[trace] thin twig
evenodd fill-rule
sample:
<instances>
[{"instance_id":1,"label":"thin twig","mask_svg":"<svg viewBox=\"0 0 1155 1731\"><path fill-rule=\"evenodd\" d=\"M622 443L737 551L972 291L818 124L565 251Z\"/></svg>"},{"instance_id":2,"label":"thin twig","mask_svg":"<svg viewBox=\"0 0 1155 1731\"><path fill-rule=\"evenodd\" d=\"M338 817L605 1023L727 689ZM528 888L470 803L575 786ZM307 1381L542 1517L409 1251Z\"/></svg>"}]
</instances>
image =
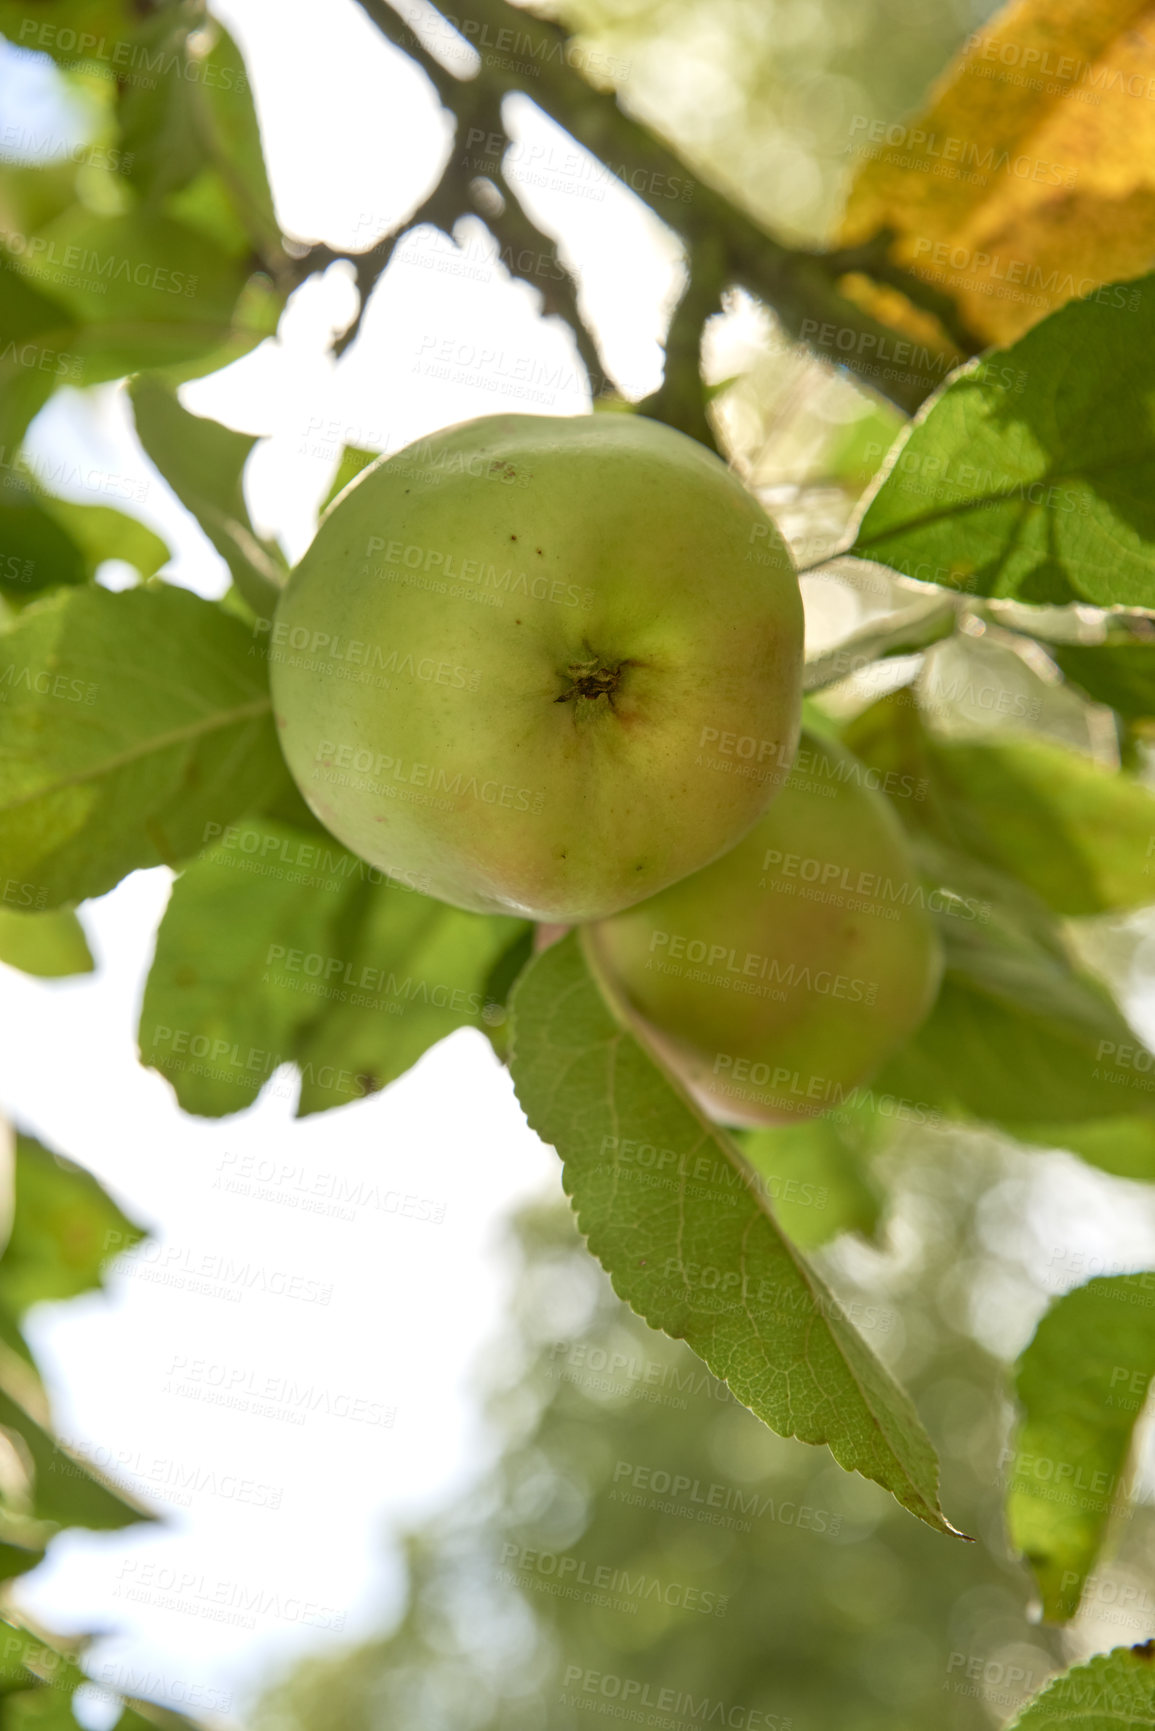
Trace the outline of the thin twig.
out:
<instances>
[{"instance_id":1,"label":"thin twig","mask_svg":"<svg viewBox=\"0 0 1155 1731\"><path fill-rule=\"evenodd\" d=\"M509 145L501 115L504 96L527 95L618 176L684 241L689 279L668 332L666 373L662 386L641 407L713 445L699 363L702 326L729 285L740 286L773 308L788 335L834 365L841 365L907 412L916 410L952 366L981 347L947 296L890 261L884 236L861 247L824 253L789 247L772 237L722 193L699 180L666 141L623 110L613 92L595 89L580 71L580 51L562 27L502 0L470 0L469 17L458 22L442 5L437 9L479 53L482 65L474 77L457 77L434 56L389 0L357 0L387 40L418 64L457 121L457 145L438 187L395 231L361 253L318 246L310 248L293 266L295 283L341 257L355 268L362 309L336 346L341 353L355 338L366 301L405 233L425 221L449 234L460 215L479 213L498 239L507 268L542 292L545 311L562 316L571 327L595 396L608 387L595 336L581 312L577 279L561 262L555 241L533 223L497 159L487 173L506 205L500 214L479 205L463 167L462 142L475 127ZM947 340L943 346L918 345L875 318L839 290L843 277L862 270L904 293L913 304L935 314Z\"/></svg>"},{"instance_id":2,"label":"thin twig","mask_svg":"<svg viewBox=\"0 0 1155 1731\"><path fill-rule=\"evenodd\" d=\"M773 238L723 194L698 179L669 144L623 110L613 92L595 89L580 72L581 50L560 26L501 0L470 0L469 15L457 27L482 56L477 80L496 92L526 94L619 176L686 244L688 257L712 243L723 251L727 282L741 286L774 308L787 332L835 364L840 364L911 413L940 381L948 365L983 346L952 314L952 340L943 355L928 355L840 292L837 284L862 252L838 254L790 248ZM887 262L884 279L916 304L941 315L947 309L938 290ZM358 0L372 17L386 0ZM451 23L454 15L441 4L437 7Z\"/></svg>"}]
</instances>

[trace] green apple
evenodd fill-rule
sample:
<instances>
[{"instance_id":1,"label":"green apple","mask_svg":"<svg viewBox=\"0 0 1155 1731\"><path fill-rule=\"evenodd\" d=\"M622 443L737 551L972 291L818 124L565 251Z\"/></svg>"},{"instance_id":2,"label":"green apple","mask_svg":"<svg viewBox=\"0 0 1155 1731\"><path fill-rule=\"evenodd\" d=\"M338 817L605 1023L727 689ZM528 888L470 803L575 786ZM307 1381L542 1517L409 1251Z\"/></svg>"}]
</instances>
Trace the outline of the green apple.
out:
<instances>
[{"instance_id":1,"label":"green apple","mask_svg":"<svg viewBox=\"0 0 1155 1731\"><path fill-rule=\"evenodd\" d=\"M933 1004L941 973L940 947L908 844L892 805L877 786L879 777L840 746L805 731L793 775L767 815L726 856L647 901L587 928L584 939L590 959L608 992L714 1120L739 1125L786 1124L841 1105L917 1028Z\"/></svg>"},{"instance_id":2,"label":"green apple","mask_svg":"<svg viewBox=\"0 0 1155 1731\"><path fill-rule=\"evenodd\" d=\"M344 844L377 867L461 908L572 922L602 917L651 895L730 849L764 813L788 773L798 739L803 626L800 594L791 557L766 513L721 460L681 432L628 413L564 418L498 414L449 429L370 466L335 500L281 598L268 638L275 712L286 759L311 809Z\"/></svg>"}]
</instances>

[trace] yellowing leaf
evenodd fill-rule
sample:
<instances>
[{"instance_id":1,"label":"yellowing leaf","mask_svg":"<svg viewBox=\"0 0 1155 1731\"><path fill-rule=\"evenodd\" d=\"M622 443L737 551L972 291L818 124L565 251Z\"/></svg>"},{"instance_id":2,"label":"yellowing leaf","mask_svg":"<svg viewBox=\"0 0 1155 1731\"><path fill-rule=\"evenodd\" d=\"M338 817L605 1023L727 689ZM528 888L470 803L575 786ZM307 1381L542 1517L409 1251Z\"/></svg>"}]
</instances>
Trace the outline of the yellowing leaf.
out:
<instances>
[{"instance_id":1,"label":"yellowing leaf","mask_svg":"<svg viewBox=\"0 0 1155 1731\"><path fill-rule=\"evenodd\" d=\"M1009 342L1061 304L1148 269L1155 244L1155 5L1134 0L1019 0L975 31L934 90L923 114L860 141L874 146L851 191L842 239L855 246L888 230L894 234L890 258L954 299L967 326L980 341Z\"/></svg>"}]
</instances>

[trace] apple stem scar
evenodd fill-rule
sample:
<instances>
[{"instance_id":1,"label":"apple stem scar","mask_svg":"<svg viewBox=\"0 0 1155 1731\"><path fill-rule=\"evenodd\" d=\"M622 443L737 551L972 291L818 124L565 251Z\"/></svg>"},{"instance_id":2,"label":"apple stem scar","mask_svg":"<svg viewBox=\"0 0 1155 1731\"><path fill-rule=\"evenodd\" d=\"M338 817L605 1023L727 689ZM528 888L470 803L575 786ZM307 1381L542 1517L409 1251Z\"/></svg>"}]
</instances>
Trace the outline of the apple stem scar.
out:
<instances>
[{"instance_id":1,"label":"apple stem scar","mask_svg":"<svg viewBox=\"0 0 1155 1731\"><path fill-rule=\"evenodd\" d=\"M569 664L565 671L571 682L569 688L556 698L556 702L563 703L582 698L593 700L605 696L613 708L613 696L620 682L622 668L632 663L623 661L610 665L595 656L588 660Z\"/></svg>"}]
</instances>

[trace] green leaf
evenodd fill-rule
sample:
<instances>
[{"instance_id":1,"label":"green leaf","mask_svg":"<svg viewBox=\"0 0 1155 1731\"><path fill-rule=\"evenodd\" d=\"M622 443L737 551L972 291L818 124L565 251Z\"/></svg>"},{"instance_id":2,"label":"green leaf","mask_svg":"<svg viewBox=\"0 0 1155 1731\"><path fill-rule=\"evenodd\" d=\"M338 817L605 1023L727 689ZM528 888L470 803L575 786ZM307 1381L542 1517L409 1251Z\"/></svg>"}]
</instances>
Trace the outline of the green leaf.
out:
<instances>
[{"instance_id":1,"label":"green leaf","mask_svg":"<svg viewBox=\"0 0 1155 1731\"><path fill-rule=\"evenodd\" d=\"M14 270L0 267L0 445L9 457L19 446L29 423L59 385L93 382L87 375L87 364L75 341L75 319L60 302L26 283Z\"/></svg>"},{"instance_id":2,"label":"green leaf","mask_svg":"<svg viewBox=\"0 0 1155 1731\"><path fill-rule=\"evenodd\" d=\"M1089 1663L1075 1667L1051 1682L1011 1723L1007 1731L1099 1731L1134 1731L1155 1727L1155 1640L1130 1648L1120 1648L1093 1658Z\"/></svg>"},{"instance_id":3,"label":"green leaf","mask_svg":"<svg viewBox=\"0 0 1155 1731\"><path fill-rule=\"evenodd\" d=\"M204 1731L204 1721L194 1721L177 1712L154 1703L141 1700L132 1700L126 1704L112 1731Z\"/></svg>"},{"instance_id":4,"label":"green leaf","mask_svg":"<svg viewBox=\"0 0 1155 1731\"><path fill-rule=\"evenodd\" d=\"M1152 874L1151 845L1155 837L1155 798L1150 789L1127 774L1108 770L1071 751L1039 742L1009 741L978 745L950 743L936 749L934 756L939 798L951 802L959 842L1004 871L1017 875L1059 914L1078 916L1138 906L1155 900L1155 878Z\"/></svg>"},{"instance_id":5,"label":"green leaf","mask_svg":"<svg viewBox=\"0 0 1155 1731\"><path fill-rule=\"evenodd\" d=\"M44 1549L19 1545L5 1541L0 1541L0 1581L10 1580L28 1572L39 1565L45 1554ZM0 1634L0 1644L2 1644L2 1634Z\"/></svg>"},{"instance_id":6,"label":"green leaf","mask_svg":"<svg viewBox=\"0 0 1155 1731\"><path fill-rule=\"evenodd\" d=\"M74 912L66 908L47 913L31 914L0 906L0 961L31 975L43 978L60 978L93 972L95 966L82 925Z\"/></svg>"},{"instance_id":7,"label":"green leaf","mask_svg":"<svg viewBox=\"0 0 1155 1731\"><path fill-rule=\"evenodd\" d=\"M77 39L80 35L93 36L94 44L109 43L104 55L109 55L118 38L128 39L132 35L133 9L128 0L48 0L30 12L23 0L0 0L0 33L23 48L49 54L66 66L74 64L78 57Z\"/></svg>"},{"instance_id":8,"label":"green leaf","mask_svg":"<svg viewBox=\"0 0 1155 1731\"><path fill-rule=\"evenodd\" d=\"M210 74L197 82L212 115L215 157L227 165L238 204L247 205L257 220L250 231L258 238L261 228L277 233L276 214L264 159L262 137L247 66L236 40L220 22L214 18L215 41L205 61Z\"/></svg>"},{"instance_id":9,"label":"green leaf","mask_svg":"<svg viewBox=\"0 0 1155 1731\"><path fill-rule=\"evenodd\" d=\"M44 590L81 584L92 579L103 562L116 558L134 566L143 579L152 576L170 556L167 545L140 521L110 506L81 504L48 495L17 473L0 490L0 591L19 603L34 598Z\"/></svg>"},{"instance_id":10,"label":"green leaf","mask_svg":"<svg viewBox=\"0 0 1155 1731\"><path fill-rule=\"evenodd\" d=\"M281 239L264 160L262 140L247 69L236 42L216 19L210 26L217 37L210 51L197 65L198 76L188 85L194 101L196 123L211 167L209 173L228 203L231 222L226 226L221 212L210 229L224 245L230 245L229 227L233 232L232 244L240 251L257 250L267 259L281 257Z\"/></svg>"},{"instance_id":11,"label":"green leaf","mask_svg":"<svg viewBox=\"0 0 1155 1731\"><path fill-rule=\"evenodd\" d=\"M512 1075L530 1126L557 1148L564 1162L564 1182L590 1249L608 1271L615 1289L650 1325L687 1342L734 1394L776 1432L828 1445L841 1465L883 1485L910 1511L940 1532L955 1532L939 1510L937 1462L912 1405L845 1316L839 1305L778 1227L754 1176L728 1135L707 1122L617 1018L588 971L577 936L572 934L540 955L523 974L514 992Z\"/></svg>"},{"instance_id":12,"label":"green leaf","mask_svg":"<svg viewBox=\"0 0 1155 1731\"><path fill-rule=\"evenodd\" d=\"M829 1113L797 1125L732 1134L746 1159L758 1174L772 1211L793 1242L806 1250L826 1242L841 1232L854 1231L870 1238L877 1228L882 1194L869 1166L871 1144L879 1139L880 1126L866 1109Z\"/></svg>"},{"instance_id":13,"label":"green leaf","mask_svg":"<svg viewBox=\"0 0 1155 1731\"><path fill-rule=\"evenodd\" d=\"M283 772L260 660L249 656L251 637L240 622L188 591L162 585L116 593L94 586L62 593L34 605L0 639L0 688L9 698L0 711L0 843L11 904L34 908L70 904L103 893L134 868L186 860L259 798Z\"/></svg>"},{"instance_id":14,"label":"green leaf","mask_svg":"<svg viewBox=\"0 0 1155 1731\"><path fill-rule=\"evenodd\" d=\"M174 16L160 15L140 25L150 42L144 53L165 53L166 76L148 86L125 87L120 102L121 147L126 159L125 174L153 205L162 200L165 212L194 228L231 255L245 258L256 252L274 271L284 256L264 162L260 133L245 63L234 40L216 21L177 11Z\"/></svg>"},{"instance_id":15,"label":"green leaf","mask_svg":"<svg viewBox=\"0 0 1155 1731\"><path fill-rule=\"evenodd\" d=\"M1129 774L1109 771L1074 751L1040 741L1023 739L945 740L934 737L924 727L914 706L894 693L855 719L843 732L846 744L875 770L909 828L926 833L1022 882L1059 914L1077 917L1155 902L1155 793Z\"/></svg>"},{"instance_id":16,"label":"green leaf","mask_svg":"<svg viewBox=\"0 0 1155 1731\"><path fill-rule=\"evenodd\" d=\"M1148 642L1131 642L1090 646L1074 645L1048 645L1048 651L1068 679L1079 686L1093 700L1107 705L1130 720L1155 716L1155 645Z\"/></svg>"},{"instance_id":17,"label":"green leaf","mask_svg":"<svg viewBox=\"0 0 1155 1731\"><path fill-rule=\"evenodd\" d=\"M134 567L143 580L155 575L168 560L170 551L166 543L139 520L113 507L83 504L41 495L40 502L42 509L64 529L81 552L87 577L91 580L106 561L119 560Z\"/></svg>"},{"instance_id":18,"label":"green leaf","mask_svg":"<svg viewBox=\"0 0 1155 1731\"><path fill-rule=\"evenodd\" d=\"M67 1642L54 1636L51 1643L18 1624L11 1608L0 1619L0 1703L5 1731L76 1731L77 1722L71 1707L72 1693L93 1680L76 1664L73 1653L83 1650L92 1637L79 1637ZM182 1715L145 1701L131 1700L116 1721L112 1731L204 1731Z\"/></svg>"},{"instance_id":19,"label":"green leaf","mask_svg":"<svg viewBox=\"0 0 1155 1731\"><path fill-rule=\"evenodd\" d=\"M1020 880L961 850L943 844L923 831L910 836L921 879L931 890L927 904L936 918L986 926L993 920L1001 928L1018 933L1064 964L1070 957L1061 924L1049 907Z\"/></svg>"},{"instance_id":20,"label":"green leaf","mask_svg":"<svg viewBox=\"0 0 1155 1731\"><path fill-rule=\"evenodd\" d=\"M66 1300L103 1286L103 1272L109 1259L142 1240L145 1231L123 1213L93 1175L64 1157L52 1153L32 1138L20 1133L16 1141L13 1220L7 1244L0 1258L0 1297L11 1314L20 1317L34 1303Z\"/></svg>"},{"instance_id":21,"label":"green leaf","mask_svg":"<svg viewBox=\"0 0 1155 1731\"><path fill-rule=\"evenodd\" d=\"M1011 1541L1031 1565L1042 1595L1045 1617L1064 1622L1076 1614L1085 1584L1101 1548L1111 1514L1129 1501L1120 1483L1155 1364L1155 1275L1144 1274L1095 1279L1054 1302L1016 1366L1015 1390L1023 1415L1016 1433L1008 1477L1007 1516Z\"/></svg>"},{"instance_id":22,"label":"green leaf","mask_svg":"<svg viewBox=\"0 0 1155 1731\"><path fill-rule=\"evenodd\" d=\"M356 928L336 937L326 962L326 991L315 1000L318 1014L297 1042L295 1054L302 1068L301 1116L343 1103L349 1096L334 1085L333 1076L352 1077L360 1093L375 1092L406 1072L428 1048L461 1026L486 1027L487 983L492 970L514 944L529 933L526 921L462 912L396 883L368 885L361 895ZM274 972L286 988L309 983L285 970L283 961Z\"/></svg>"},{"instance_id":23,"label":"green leaf","mask_svg":"<svg viewBox=\"0 0 1155 1731\"><path fill-rule=\"evenodd\" d=\"M31 1349L17 1323L2 1297L0 1297L0 1361L7 1364L6 1374L15 1378L23 1375L25 1380L22 1393L25 1400L34 1404L37 1399L46 1400L41 1378ZM6 1233L8 1223L3 1227Z\"/></svg>"},{"instance_id":24,"label":"green leaf","mask_svg":"<svg viewBox=\"0 0 1155 1731\"><path fill-rule=\"evenodd\" d=\"M9 1610L6 1615L0 1616L0 1694L8 1694L14 1689L22 1689L40 1681L46 1672L51 1672L58 1657L28 1631L13 1622L12 1614Z\"/></svg>"},{"instance_id":25,"label":"green leaf","mask_svg":"<svg viewBox=\"0 0 1155 1731\"><path fill-rule=\"evenodd\" d=\"M142 319L128 315L119 298L104 292L85 314L51 283L49 295L20 277L20 260L0 252L0 445L9 455L17 450L31 421L59 386L91 386L153 365L173 383L234 361L275 330L282 299L260 274L245 279L246 271L192 229L165 220L181 243L173 258L156 260L151 276L148 259L117 250L128 236L97 233L97 243L73 254L56 252L82 261L89 256L98 274L93 280L108 288L104 273L140 266L140 295L152 294ZM203 245L205 262L214 268L218 288L227 288L223 306L206 297L198 280L194 296L150 290L150 284L171 286L176 279L161 273L181 260L187 273L182 286L189 287ZM63 213L52 212L52 223L89 225L108 222L70 203ZM18 172L7 166L3 179L7 191ZM51 180L49 171L28 171ZM229 284L221 272L227 265Z\"/></svg>"},{"instance_id":26,"label":"green leaf","mask_svg":"<svg viewBox=\"0 0 1155 1731\"><path fill-rule=\"evenodd\" d=\"M260 539L253 528L243 498L242 478L244 465L256 439L235 432L205 418L194 416L182 407L173 392L153 379L137 379L130 389L138 434L145 451L228 565L238 589L259 617L270 617L287 576L287 566L276 548Z\"/></svg>"},{"instance_id":27,"label":"green leaf","mask_svg":"<svg viewBox=\"0 0 1155 1731\"><path fill-rule=\"evenodd\" d=\"M282 825L247 823L225 836L177 878L158 932L156 952L145 990L139 1030L141 1061L167 1076L184 1110L207 1116L222 1116L249 1106L277 1067L290 1058L295 1030L318 1013L317 991L326 989L328 961L335 953L332 925L368 868L341 849ZM351 1083L343 1095L327 1103L342 1103L365 1092ZM348 1071L344 1053L339 1055L338 1069Z\"/></svg>"},{"instance_id":28,"label":"green leaf","mask_svg":"<svg viewBox=\"0 0 1155 1731\"><path fill-rule=\"evenodd\" d=\"M920 579L975 594L1057 605L1081 599L1100 605L1155 606L1155 277L1099 291L1090 299L1069 304L1040 322L1016 343L963 370L947 385L896 448L859 525L853 551Z\"/></svg>"},{"instance_id":29,"label":"green leaf","mask_svg":"<svg viewBox=\"0 0 1155 1731\"><path fill-rule=\"evenodd\" d=\"M1064 1149L1077 1155L1088 1163L1116 1176L1135 1181L1155 1182L1155 1117L1121 1116L1100 1121L1057 1124L1026 1124L1016 1127L1016 1134L1020 1140L1050 1149Z\"/></svg>"},{"instance_id":30,"label":"green leaf","mask_svg":"<svg viewBox=\"0 0 1155 1731\"><path fill-rule=\"evenodd\" d=\"M343 450L336 474L322 505L322 510L327 509L340 492L348 485L367 467L376 460L378 453L347 445Z\"/></svg>"},{"instance_id":31,"label":"green leaf","mask_svg":"<svg viewBox=\"0 0 1155 1731\"><path fill-rule=\"evenodd\" d=\"M18 602L26 601L47 590L84 583L88 574L83 553L69 532L30 491L26 493L10 483L0 488L0 592Z\"/></svg>"},{"instance_id":32,"label":"green leaf","mask_svg":"<svg viewBox=\"0 0 1155 1731\"><path fill-rule=\"evenodd\" d=\"M77 1723L71 1707L71 1692L51 1685L16 1694L6 1703L8 1731L73 1731Z\"/></svg>"},{"instance_id":33,"label":"green leaf","mask_svg":"<svg viewBox=\"0 0 1155 1731\"><path fill-rule=\"evenodd\" d=\"M212 339L192 356L147 363L154 379L174 388L187 381L197 379L220 370L247 354L264 340L276 334L285 298L264 272L256 271L244 284L227 325L207 334ZM137 368L120 365L112 376L119 377Z\"/></svg>"},{"instance_id":34,"label":"green leaf","mask_svg":"<svg viewBox=\"0 0 1155 1731\"><path fill-rule=\"evenodd\" d=\"M928 1022L875 1080L874 1086L910 1102L912 1111L926 1116L973 1117L1028 1136L1042 1111L1057 1124L1067 1120L1100 1120L1114 1113L1124 1116L1136 1103L1124 1093L1134 1079L1095 1058L1100 1041L1084 1027L1019 1006L1013 1000L958 984L947 976Z\"/></svg>"},{"instance_id":35,"label":"green leaf","mask_svg":"<svg viewBox=\"0 0 1155 1731\"><path fill-rule=\"evenodd\" d=\"M140 22L141 52L151 58L163 55L164 77L123 87L120 103L120 140L126 177L154 205L163 199L165 212L191 224L230 253L280 255L281 243L263 158L261 139L245 64L234 40L214 19L204 20L178 10L175 15L161 14Z\"/></svg>"},{"instance_id":36,"label":"green leaf","mask_svg":"<svg viewBox=\"0 0 1155 1731\"><path fill-rule=\"evenodd\" d=\"M61 1449L55 1440L6 1389L0 1388L0 1425L18 1435L32 1463L34 1474L31 1511L35 1518L63 1526L79 1526L90 1530L109 1531L156 1518L122 1491L105 1483L85 1462Z\"/></svg>"},{"instance_id":37,"label":"green leaf","mask_svg":"<svg viewBox=\"0 0 1155 1731\"><path fill-rule=\"evenodd\" d=\"M190 68L187 46L190 19L186 13L165 9L140 19L137 28L138 47L146 63L163 68L161 75L126 81L119 92L118 112L122 173L148 203L156 204L165 194L184 188L200 171L206 162L206 147L197 123L197 104L193 81L198 69Z\"/></svg>"},{"instance_id":38,"label":"green leaf","mask_svg":"<svg viewBox=\"0 0 1155 1731\"><path fill-rule=\"evenodd\" d=\"M1060 944L1046 944L1020 920L1014 902L1008 906L987 905L985 920L971 923L945 912L936 918L945 953L944 981L929 1019L874 1081L873 1088L900 1096L925 1112L976 1117L1015 1130L1039 1123L1105 1119L1149 1110L1148 1069L1155 1061L1129 1027L1106 989L1076 968Z\"/></svg>"},{"instance_id":39,"label":"green leaf","mask_svg":"<svg viewBox=\"0 0 1155 1731\"><path fill-rule=\"evenodd\" d=\"M509 1003L516 981L534 954L535 928L531 926L515 937L497 957L485 981L483 989L484 1007L482 1012L483 1030L502 1063L508 1063L509 1047Z\"/></svg>"},{"instance_id":40,"label":"green leaf","mask_svg":"<svg viewBox=\"0 0 1155 1731\"><path fill-rule=\"evenodd\" d=\"M11 243L9 251L19 252L22 240L38 232L48 222L76 203L78 164L67 158L46 163L6 161L1 184L6 227ZM90 89L88 94L97 111L105 106L105 95ZM95 175L103 180L104 170L97 169ZM95 118L90 107L90 118Z\"/></svg>"},{"instance_id":41,"label":"green leaf","mask_svg":"<svg viewBox=\"0 0 1155 1731\"><path fill-rule=\"evenodd\" d=\"M99 350L106 377L196 356L219 343L232 324L232 316L248 273L203 235L160 213L141 209L105 216L76 204L48 223L37 237L44 246L34 257L27 251L13 261L28 281L49 290L85 330L79 346L86 359Z\"/></svg>"}]
</instances>

